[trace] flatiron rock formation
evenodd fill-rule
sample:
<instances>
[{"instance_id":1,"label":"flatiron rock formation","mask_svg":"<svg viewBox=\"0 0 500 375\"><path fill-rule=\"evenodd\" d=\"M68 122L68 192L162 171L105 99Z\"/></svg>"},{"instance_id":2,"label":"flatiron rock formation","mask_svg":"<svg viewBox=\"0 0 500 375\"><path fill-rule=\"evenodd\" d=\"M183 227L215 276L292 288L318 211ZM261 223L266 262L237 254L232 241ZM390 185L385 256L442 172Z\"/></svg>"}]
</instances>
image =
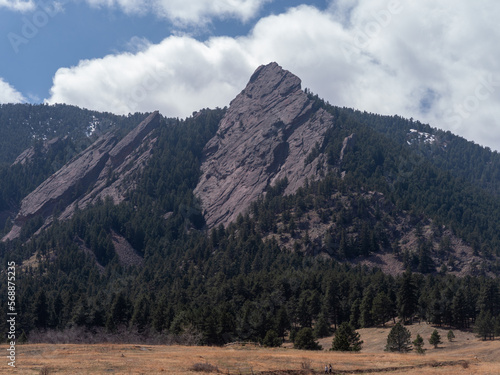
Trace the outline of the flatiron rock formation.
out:
<instances>
[{"instance_id":1,"label":"flatiron rock formation","mask_svg":"<svg viewBox=\"0 0 500 375\"><path fill-rule=\"evenodd\" d=\"M285 194L291 194L304 184L306 178L312 179L317 178L325 163L322 154L306 164L306 160L316 144L322 145L326 130L333 124L333 117L323 109L315 107L313 102L301 88L301 79L274 63L256 69L245 89L232 101L228 110L221 122L216 136L209 141L205 148L205 159L202 165L202 175L194 193L201 199L205 217L208 227L228 224L247 209L251 203L264 193L267 187L287 177L288 183Z\"/></svg>"},{"instance_id":2,"label":"flatiron rock formation","mask_svg":"<svg viewBox=\"0 0 500 375\"><path fill-rule=\"evenodd\" d=\"M71 161L37 187L36 189L22 200L20 209L15 219L12 230L2 240L10 240L18 237L24 224L33 217L39 216L49 221L56 214L61 220L71 217L77 205L83 208L99 199L109 196L117 203L124 199L124 194L133 186L133 182L125 184L126 177L139 168L143 167L150 155L154 140L149 137L151 131L159 125L160 117L159 112L154 112L119 142L112 132L104 135Z\"/></svg>"}]
</instances>

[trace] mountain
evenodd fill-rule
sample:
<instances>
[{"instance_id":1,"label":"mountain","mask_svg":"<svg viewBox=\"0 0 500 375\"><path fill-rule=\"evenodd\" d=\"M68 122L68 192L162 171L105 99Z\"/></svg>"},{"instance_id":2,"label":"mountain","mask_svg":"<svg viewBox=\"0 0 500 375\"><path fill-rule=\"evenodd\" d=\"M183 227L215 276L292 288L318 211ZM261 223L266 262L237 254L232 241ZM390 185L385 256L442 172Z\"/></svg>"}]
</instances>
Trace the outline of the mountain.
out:
<instances>
[{"instance_id":1,"label":"mountain","mask_svg":"<svg viewBox=\"0 0 500 375\"><path fill-rule=\"evenodd\" d=\"M499 154L412 119L366 113L331 105L301 86L300 79L273 62L257 69L242 92L226 108L202 109L186 119L168 118L155 113L113 118L115 122L90 136L82 130L88 126L86 112L74 108L68 113L83 115L79 132L56 131L55 138L41 137L30 144L30 131L11 145L0 171L0 218L5 221L0 244L0 262L16 262L19 325L27 334L43 335L46 329L107 335L130 336L134 340L184 340L216 345L236 340L262 341L271 330L280 337L293 336L299 328L327 328L348 321L355 327L370 327L397 316L409 323L415 318L466 329L480 320L493 329L500 323L500 241ZM12 112L38 118L58 108L44 106L8 107L0 118L14 119ZM61 116L57 124L70 124L70 117ZM0 295L7 295L6 285L0 284ZM93 113L96 118L106 118L106 114ZM0 308L8 308L4 297Z\"/></svg>"}]
</instances>

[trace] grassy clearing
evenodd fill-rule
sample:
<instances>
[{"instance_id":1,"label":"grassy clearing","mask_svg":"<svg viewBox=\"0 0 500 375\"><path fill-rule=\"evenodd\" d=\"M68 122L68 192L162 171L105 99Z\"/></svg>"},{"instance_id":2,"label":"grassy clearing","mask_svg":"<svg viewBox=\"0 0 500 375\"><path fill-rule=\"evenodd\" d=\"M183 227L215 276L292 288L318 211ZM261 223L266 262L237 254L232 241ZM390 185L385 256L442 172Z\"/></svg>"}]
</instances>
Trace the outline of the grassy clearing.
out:
<instances>
[{"instance_id":1,"label":"grassy clearing","mask_svg":"<svg viewBox=\"0 0 500 375\"><path fill-rule=\"evenodd\" d=\"M440 332L444 342L438 349L431 348L427 341L432 327L415 325L410 328L419 332L425 338L427 351L425 355L387 353L383 351L388 328L374 328L360 331L363 339L367 343L362 353L339 353L324 351L318 352L300 351L289 348L268 349L251 346L234 346L223 348L200 347L99 344L94 345L40 344L17 345L17 369L13 371L6 363L0 369L0 374L40 374L43 368L46 374L214 374L218 372L225 374L264 374L271 375L323 373L324 364L331 363L335 374L439 374L448 375L471 374L500 374L500 341L479 341L470 333L455 331L456 339L450 344L446 339L446 329ZM331 346L331 338L322 340L325 348ZM1 345L1 350L5 350L5 345Z\"/></svg>"}]
</instances>

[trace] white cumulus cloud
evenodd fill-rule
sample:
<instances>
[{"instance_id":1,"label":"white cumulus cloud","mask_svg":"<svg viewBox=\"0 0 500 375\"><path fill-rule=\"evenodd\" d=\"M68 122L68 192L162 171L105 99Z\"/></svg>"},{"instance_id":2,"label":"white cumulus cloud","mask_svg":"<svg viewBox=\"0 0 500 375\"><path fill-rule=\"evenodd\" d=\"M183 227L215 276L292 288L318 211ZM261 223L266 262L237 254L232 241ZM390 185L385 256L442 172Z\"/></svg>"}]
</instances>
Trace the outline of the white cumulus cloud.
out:
<instances>
[{"instance_id":1,"label":"white cumulus cloud","mask_svg":"<svg viewBox=\"0 0 500 375\"><path fill-rule=\"evenodd\" d=\"M64 102L95 109L122 113L160 109L164 115L183 117L200 108L227 105L242 89L257 65L275 61L301 78L304 85L334 105L347 106L383 114L400 114L454 132L485 145L500 149L500 51L497 46L500 35L495 16L500 13L500 3L488 0L443 0L439 2L424 0L417 2L370 0L338 0L326 12L305 5L290 9L285 13L261 18L247 37L214 37L203 43L191 37L170 37L155 45L142 44L141 51L107 56L101 59L82 61L75 67L59 69L55 75L49 103Z\"/></svg>"},{"instance_id":2,"label":"white cumulus cloud","mask_svg":"<svg viewBox=\"0 0 500 375\"><path fill-rule=\"evenodd\" d=\"M24 12L32 10L36 7L35 6L32 0L24 1L26 0L0 0L0 9L2 8L6 8L10 10Z\"/></svg>"},{"instance_id":3,"label":"white cumulus cloud","mask_svg":"<svg viewBox=\"0 0 500 375\"><path fill-rule=\"evenodd\" d=\"M77 67L59 69L55 75L49 103L64 102L98 110L122 113L160 109L165 115L183 117L198 109L226 105L228 100L241 88L252 69L247 60L246 54L241 50L235 40L228 38L216 38L204 44L188 37L171 37L156 45L151 45L140 52L135 54L128 53L107 56L101 59L81 61Z\"/></svg>"},{"instance_id":4,"label":"white cumulus cloud","mask_svg":"<svg viewBox=\"0 0 500 375\"><path fill-rule=\"evenodd\" d=\"M3 8L7 8L7 9L19 12L26 12L34 9L35 5L32 0L24 1L26 0L0 0L0 9Z\"/></svg>"},{"instance_id":5,"label":"white cumulus cloud","mask_svg":"<svg viewBox=\"0 0 500 375\"><path fill-rule=\"evenodd\" d=\"M273 0L166 0L86 0L89 4L99 7L118 7L127 13L142 13L153 12L161 17L167 18L179 24L197 24L209 22L211 18L219 18L230 17L239 19L245 21L255 16L263 4Z\"/></svg>"},{"instance_id":6,"label":"white cumulus cloud","mask_svg":"<svg viewBox=\"0 0 500 375\"><path fill-rule=\"evenodd\" d=\"M26 100L21 93L20 93L8 83L3 80L4 79L0 77L0 104L13 103L18 103L25 102Z\"/></svg>"}]
</instances>

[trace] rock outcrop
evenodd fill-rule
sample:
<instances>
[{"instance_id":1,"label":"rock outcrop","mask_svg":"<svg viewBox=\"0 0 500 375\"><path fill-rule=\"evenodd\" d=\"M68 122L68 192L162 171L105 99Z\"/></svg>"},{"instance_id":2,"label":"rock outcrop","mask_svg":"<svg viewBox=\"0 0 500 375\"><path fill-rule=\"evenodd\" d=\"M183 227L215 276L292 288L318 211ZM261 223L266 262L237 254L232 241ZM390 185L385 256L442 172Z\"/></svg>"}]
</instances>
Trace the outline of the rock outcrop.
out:
<instances>
[{"instance_id":1,"label":"rock outcrop","mask_svg":"<svg viewBox=\"0 0 500 375\"><path fill-rule=\"evenodd\" d=\"M322 145L325 132L333 123L333 117L322 109L315 107L313 102L301 88L301 80L275 63L271 63L256 70L245 89L232 101L228 110L221 122L216 136L209 141L205 148L205 159L202 165L203 174L195 190L195 194L201 199L208 227L228 224L247 209L251 203L264 193L266 188L279 180L288 178L288 184L284 194L292 194L302 186L307 178L313 179L318 176L325 163L322 154L306 164L306 159L316 145Z\"/></svg>"},{"instance_id":2,"label":"rock outcrop","mask_svg":"<svg viewBox=\"0 0 500 375\"><path fill-rule=\"evenodd\" d=\"M32 161L35 155L36 151L34 146L31 146L20 154L13 163L12 165L16 165L18 164L23 165L28 163ZM68 135L63 138L57 137L47 141L44 141L40 150L42 154L46 154L53 148L57 147L61 145L68 140Z\"/></svg>"},{"instance_id":3,"label":"rock outcrop","mask_svg":"<svg viewBox=\"0 0 500 375\"><path fill-rule=\"evenodd\" d=\"M62 220L71 217L76 207L83 208L99 199L109 196L117 203L123 200L126 192L133 186L134 182L126 177L143 167L149 158L154 140L150 136L151 131L159 125L160 117L159 112L154 112L119 142L113 133L107 134L100 138L80 154L41 184L35 190L22 200L21 207L15 219L12 230L2 240L9 240L19 237L22 226L30 219L39 215L49 222L55 214Z\"/></svg>"}]
</instances>

